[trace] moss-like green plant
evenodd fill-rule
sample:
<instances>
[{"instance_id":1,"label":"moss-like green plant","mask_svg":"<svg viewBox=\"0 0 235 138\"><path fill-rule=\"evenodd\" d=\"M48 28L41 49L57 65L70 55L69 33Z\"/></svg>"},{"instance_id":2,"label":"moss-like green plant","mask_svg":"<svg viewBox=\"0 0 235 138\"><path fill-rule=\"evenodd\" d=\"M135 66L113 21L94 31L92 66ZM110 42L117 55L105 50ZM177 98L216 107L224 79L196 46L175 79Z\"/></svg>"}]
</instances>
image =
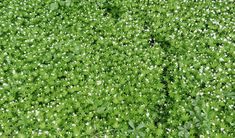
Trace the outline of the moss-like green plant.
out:
<instances>
[{"instance_id":1,"label":"moss-like green plant","mask_svg":"<svg viewBox=\"0 0 235 138\"><path fill-rule=\"evenodd\" d=\"M84 1L72 0L37 0L33 1L5 0L0 2L0 137L148 137L234 137L235 124L234 73L235 63L234 22L234 4L233 0L221 1L199 1L195 2L187 0L175 1L150 0L146 1L136 0L127 1L119 0L88 0Z\"/></svg>"}]
</instances>

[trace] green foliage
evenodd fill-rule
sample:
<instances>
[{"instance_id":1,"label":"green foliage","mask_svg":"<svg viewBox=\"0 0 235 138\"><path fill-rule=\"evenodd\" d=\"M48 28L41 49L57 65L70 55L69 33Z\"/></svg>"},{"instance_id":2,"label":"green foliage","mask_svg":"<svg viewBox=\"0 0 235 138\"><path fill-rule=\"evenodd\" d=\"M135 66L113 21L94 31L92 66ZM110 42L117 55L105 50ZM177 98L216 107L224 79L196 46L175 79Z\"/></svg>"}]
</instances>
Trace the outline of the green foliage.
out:
<instances>
[{"instance_id":1,"label":"green foliage","mask_svg":"<svg viewBox=\"0 0 235 138\"><path fill-rule=\"evenodd\" d=\"M51 10L55 10L59 8L59 6L57 2L53 2L55 3L51 3L50 8Z\"/></svg>"},{"instance_id":2,"label":"green foliage","mask_svg":"<svg viewBox=\"0 0 235 138\"><path fill-rule=\"evenodd\" d=\"M82 1L74 0L41 0L33 1L5 0L0 2L0 137L134 137L235 137L235 101L234 97L235 85L234 70L235 66L234 19L234 6L233 1L203 1L195 2L187 0L181 1L161 1L150 0L146 1L132 0L128 1L114 0L86 0Z\"/></svg>"},{"instance_id":3,"label":"green foliage","mask_svg":"<svg viewBox=\"0 0 235 138\"><path fill-rule=\"evenodd\" d=\"M131 128L131 130L128 130L130 131L128 132L136 137L140 137L138 136L145 137L145 135L142 131L141 133L141 129L145 127L145 125L143 123L139 124L136 128L134 124L131 120L128 122L128 123Z\"/></svg>"}]
</instances>

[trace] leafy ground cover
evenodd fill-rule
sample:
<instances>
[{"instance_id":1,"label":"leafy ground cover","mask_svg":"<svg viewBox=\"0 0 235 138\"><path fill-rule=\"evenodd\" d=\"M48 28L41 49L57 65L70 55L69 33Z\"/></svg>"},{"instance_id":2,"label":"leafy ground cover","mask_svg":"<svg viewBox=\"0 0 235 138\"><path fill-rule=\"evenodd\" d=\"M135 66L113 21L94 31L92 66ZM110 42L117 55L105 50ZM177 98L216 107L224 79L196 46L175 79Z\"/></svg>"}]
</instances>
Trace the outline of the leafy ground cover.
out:
<instances>
[{"instance_id":1,"label":"leafy ground cover","mask_svg":"<svg viewBox=\"0 0 235 138\"><path fill-rule=\"evenodd\" d=\"M138 0L125 1L121 0L88 0L84 1L72 0L1 0L0 5L0 137L203 137L234 137L235 123L235 77L235 42L235 9L233 0L219 1L213 1L209 0L196 2L186 0L178 1L150 0L146 1Z\"/></svg>"}]
</instances>

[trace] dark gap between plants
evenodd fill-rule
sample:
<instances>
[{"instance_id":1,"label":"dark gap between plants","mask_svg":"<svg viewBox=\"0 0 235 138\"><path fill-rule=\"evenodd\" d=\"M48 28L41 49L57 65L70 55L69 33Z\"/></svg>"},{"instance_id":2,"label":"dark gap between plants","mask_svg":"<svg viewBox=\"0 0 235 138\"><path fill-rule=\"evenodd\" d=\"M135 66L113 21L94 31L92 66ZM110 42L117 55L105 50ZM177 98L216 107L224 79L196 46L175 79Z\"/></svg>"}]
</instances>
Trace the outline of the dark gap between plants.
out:
<instances>
[{"instance_id":1,"label":"dark gap between plants","mask_svg":"<svg viewBox=\"0 0 235 138\"><path fill-rule=\"evenodd\" d=\"M116 23L118 21L121 16L123 12L122 12L120 7L116 6L113 5L108 2L104 3L104 6L100 6L101 9L105 9L104 10L103 16L109 16L110 15L115 21Z\"/></svg>"},{"instance_id":2,"label":"dark gap between plants","mask_svg":"<svg viewBox=\"0 0 235 138\"><path fill-rule=\"evenodd\" d=\"M171 51L171 43L165 39L165 37L159 34L155 34L153 33L153 29L151 24L148 20L152 20L150 19L149 19L146 21L144 23L144 30L150 29L150 36L148 42L150 47L154 47L157 43L158 44L165 54L163 61L163 63L170 63L164 66L163 65L163 70L161 76L160 75L160 80L163 85L163 88L161 92L162 93L165 95L165 103L161 104L156 104L156 111L158 112L158 116L154 119L154 124L157 128L159 125L160 124L166 124L170 114L169 115L169 111L174 104L174 99L170 97L169 92L169 82L174 82L174 76L170 75L172 74L170 68L172 65L172 56L170 56L176 54L172 52L174 52L175 51ZM146 13L145 17L148 17L147 12ZM168 125L165 126L168 127ZM149 6L149 1L148 4Z\"/></svg>"},{"instance_id":3,"label":"dark gap between plants","mask_svg":"<svg viewBox=\"0 0 235 138\"><path fill-rule=\"evenodd\" d=\"M165 55L164 60L163 58L163 63L170 63L164 66L163 65L163 69L160 80L163 85L163 89L161 93L162 93L165 95L166 99L165 98L165 103L160 105L157 105L157 110L159 115L155 120L155 126L158 127L159 123L164 124L166 124L167 121L169 116L169 111L174 103L174 99L170 97L169 90L169 82L173 82L175 81L170 68L172 65L172 56L170 55L175 54L170 50L171 46L170 42L164 39L165 38L159 35L156 39L154 38L152 38L149 40L153 39L154 41L154 42L158 43L162 50L164 51ZM152 35L151 37L153 37ZM166 126L167 128L167 125Z\"/></svg>"}]
</instances>

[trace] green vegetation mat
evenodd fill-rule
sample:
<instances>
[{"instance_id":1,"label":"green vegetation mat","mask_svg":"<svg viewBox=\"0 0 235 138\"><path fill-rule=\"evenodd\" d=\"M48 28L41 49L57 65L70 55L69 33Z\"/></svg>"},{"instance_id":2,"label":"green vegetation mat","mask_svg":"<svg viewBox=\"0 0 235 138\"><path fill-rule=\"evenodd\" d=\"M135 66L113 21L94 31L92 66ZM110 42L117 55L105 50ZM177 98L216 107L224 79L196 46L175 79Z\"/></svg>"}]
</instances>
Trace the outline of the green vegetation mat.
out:
<instances>
[{"instance_id":1,"label":"green vegetation mat","mask_svg":"<svg viewBox=\"0 0 235 138\"><path fill-rule=\"evenodd\" d=\"M235 26L235 0L206 0L193 2L192 0L68 0L0 0L0 137L116 137L166 137L201 138L212 137L220 138L235 137Z\"/></svg>"}]
</instances>

